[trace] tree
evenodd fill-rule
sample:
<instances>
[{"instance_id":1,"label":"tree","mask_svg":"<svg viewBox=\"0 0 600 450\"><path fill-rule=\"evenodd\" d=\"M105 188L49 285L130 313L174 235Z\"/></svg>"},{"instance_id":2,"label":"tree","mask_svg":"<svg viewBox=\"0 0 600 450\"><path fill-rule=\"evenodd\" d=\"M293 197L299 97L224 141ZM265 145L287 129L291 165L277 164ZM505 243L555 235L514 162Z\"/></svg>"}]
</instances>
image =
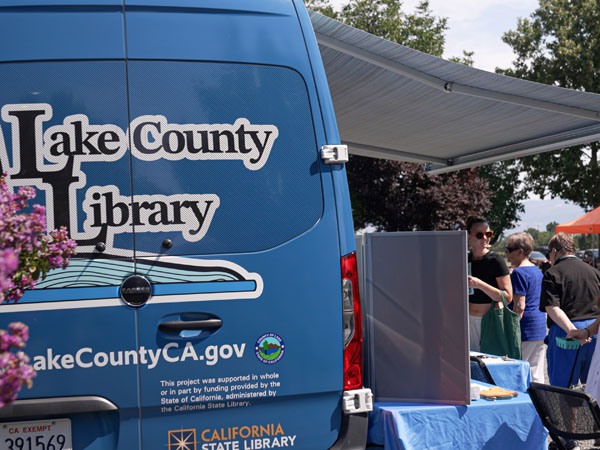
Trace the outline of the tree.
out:
<instances>
[{"instance_id":1,"label":"tree","mask_svg":"<svg viewBox=\"0 0 600 450\"><path fill-rule=\"evenodd\" d=\"M475 170L466 170L435 176L426 174L422 165L404 162L386 161L352 156L349 164L348 177L350 188L355 225L362 227L369 224L380 230L439 230L464 228L466 218L470 215L476 215L490 208L489 194L486 181L478 177Z\"/></svg>"},{"instance_id":2,"label":"tree","mask_svg":"<svg viewBox=\"0 0 600 450\"><path fill-rule=\"evenodd\" d=\"M589 92L600 93L600 11L597 0L540 0L540 5L529 18L520 18L516 29L503 34L503 41L512 47L517 58L510 69L497 69L497 72L538 82ZM599 142L595 142L588 145L572 147L564 150L529 156L521 160L522 168L528 175L524 181L527 187L542 198L548 195L570 200L587 210L600 205L600 192L597 188L600 181L600 169L598 159Z\"/></svg>"},{"instance_id":3,"label":"tree","mask_svg":"<svg viewBox=\"0 0 600 450\"><path fill-rule=\"evenodd\" d=\"M472 51L467 51L463 50L463 55L460 57L451 57L450 56L449 61L462 64L467 66L472 67L474 63L474 58L473 60L474 52Z\"/></svg>"},{"instance_id":4,"label":"tree","mask_svg":"<svg viewBox=\"0 0 600 450\"><path fill-rule=\"evenodd\" d=\"M331 4L329 0L304 0L305 6L309 9L332 18L334 19L338 19L339 15L338 13Z\"/></svg>"},{"instance_id":5,"label":"tree","mask_svg":"<svg viewBox=\"0 0 600 450\"><path fill-rule=\"evenodd\" d=\"M546 246L548 242L552 237L555 233L549 230L545 231L540 231L534 228L530 228L526 230L524 230L532 236L534 240L535 246ZM545 228L548 228L549 224L548 226Z\"/></svg>"},{"instance_id":6,"label":"tree","mask_svg":"<svg viewBox=\"0 0 600 450\"><path fill-rule=\"evenodd\" d=\"M521 202L527 198L527 193L523 188L520 180L521 168L520 164L514 161L500 161L478 168L477 175L487 181L490 194L491 206L486 216L491 226L495 232L493 243L503 234L505 230L512 228L514 223L519 220L519 213L524 212L524 208Z\"/></svg>"},{"instance_id":7,"label":"tree","mask_svg":"<svg viewBox=\"0 0 600 450\"><path fill-rule=\"evenodd\" d=\"M19 211L28 207L27 202L35 197L35 190L30 187L21 187L16 195L11 192L5 182L5 176L0 176L0 252L2 252L2 264L0 285L2 289L0 293L0 300L5 303L18 301L22 296L25 289L33 289L38 278L44 278L49 270L55 268L65 268L71 256L75 254L76 241L70 240L65 226L46 234L46 221L45 208L40 205L33 205L31 213L24 213Z\"/></svg>"},{"instance_id":8,"label":"tree","mask_svg":"<svg viewBox=\"0 0 600 450\"><path fill-rule=\"evenodd\" d=\"M37 280L44 277L50 269L67 266L70 257L75 254L75 242L69 238L65 227L52 231L46 236L46 222L45 209L39 205L34 205L30 213L18 212L27 207L27 201L36 197L33 188L22 187L16 195L9 191L3 175L0 179L0 298L3 303L18 301L26 289L33 289ZM16 398L23 385L30 387L35 373L32 367L28 364L29 359L22 350L28 339L28 327L20 322L9 323L8 330L0 330L0 407L11 404Z\"/></svg>"},{"instance_id":9,"label":"tree","mask_svg":"<svg viewBox=\"0 0 600 450\"><path fill-rule=\"evenodd\" d=\"M412 14L407 14L402 11L402 3L397 0L351 0L342 8L341 18L344 22L354 27L383 38L435 56L442 56L445 42L445 33L448 29L447 18L435 17L430 9L428 0L422 0Z\"/></svg>"},{"instance_id":10,"label":"tree","mask_svg":"<svg viewBox=\"0 0 600 450\"><path fill-rule=\"evenodd\" d=\"M583 250L593 248L597 248L600 244L598 239L598 235L592 234L580 234L573 236L576 248Z\"/></svg>"}]
</instances>

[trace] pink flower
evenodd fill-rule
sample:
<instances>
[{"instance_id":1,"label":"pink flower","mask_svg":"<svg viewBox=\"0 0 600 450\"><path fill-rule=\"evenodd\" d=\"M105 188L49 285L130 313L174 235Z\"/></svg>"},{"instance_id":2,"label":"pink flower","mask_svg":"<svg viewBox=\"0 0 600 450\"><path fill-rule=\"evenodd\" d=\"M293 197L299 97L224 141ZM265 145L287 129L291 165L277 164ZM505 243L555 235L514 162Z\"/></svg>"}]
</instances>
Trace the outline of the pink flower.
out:
<instances>
[{"instance_id":1,"label":"pink flower","mask_svg":"<svg viewBox=\"0 0 600 450\"><path fill-rule=\"evenodd\" d=\"M0 330L0 407L9 405L13 403L24 384L29 388L32 386L32 381L36 374L29 362L29 358L23 351L13 351L23 348L28 339L28 327L24 324L20 322L15 322L8 325L9 333L5 330Z\"/></svg>"},{"instance_id":2,"label":"pink flower","mask_svg":"<svg viewBox=\"0 0 600 450\"><path fill-rule=\"evenodd\" d=\"M66 228L62 227L47 234L45 207L34 204L28 214L19 211L28 207L28 201L35 198L35 189L27 186L21 187L14 194L6 183L6 173L0 179L0 301L5 302L17 302L27 289L33 289L38 279L45 277L47 272L52 269L67 267L70 258L75 255L76 242L70 239ZM19 321L8 325L8 330L0 330L0 407L12 404L23 386L31 387L32 381L36 374L29 362L29 358L22 350L29 338L29 331L27 326Z\"/></svg>"}]
</instances>

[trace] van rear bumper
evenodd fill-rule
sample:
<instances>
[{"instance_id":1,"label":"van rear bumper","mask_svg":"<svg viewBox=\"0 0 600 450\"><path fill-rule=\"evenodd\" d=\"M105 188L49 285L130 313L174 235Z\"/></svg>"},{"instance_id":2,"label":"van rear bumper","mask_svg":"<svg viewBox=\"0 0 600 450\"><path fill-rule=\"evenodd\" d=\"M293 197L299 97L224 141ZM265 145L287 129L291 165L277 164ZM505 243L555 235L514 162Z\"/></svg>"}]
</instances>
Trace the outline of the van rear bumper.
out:
<instances>
[{"instance_id":1,"label":"van rear bumper","mask_svg":"<svg viewBox=\"0 0 600 450\"><path fill-rule=\"evenodd\" d=\"M366 446L368 427L368 412L353 414L343 414L340 434L337 441L335 443L331 448L331 450L364 450Z\"/></svg>"},{"instance_id":2,"label":"van rear bumper","mask_svg":"<svg viewBox=\"0 0 600 450\"><path fill-rule=\"evenodd\" d=\"M17 400L11 405L0 408L0 419L20 419L37 416L69 415L74 414L97 412L117 411L118 407L108 399L98 396L75 396L73 397L60 397Z\"/></svg>"}]
</instances>

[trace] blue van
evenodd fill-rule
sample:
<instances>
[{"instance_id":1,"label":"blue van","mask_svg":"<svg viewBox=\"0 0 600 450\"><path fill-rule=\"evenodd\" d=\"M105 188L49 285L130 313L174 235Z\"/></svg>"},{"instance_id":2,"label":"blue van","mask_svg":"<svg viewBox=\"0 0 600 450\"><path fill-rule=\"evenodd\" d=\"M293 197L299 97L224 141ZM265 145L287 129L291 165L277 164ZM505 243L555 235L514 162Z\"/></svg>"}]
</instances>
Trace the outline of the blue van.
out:
<instances>
[{"instance_id":1,"label":"blue van","mask_svg":"<svg viewBox=\"0 0 600 450\"><path fill-rule=\"evenodd\" d=\"M26 350L37 373L32 389L24 389L14 405L0 409L0 449L32 450L101 449L228 450L365 448L367 414L372 407L372 394L362 386L362 336L352 219L344 163L348 156L340 142L320 54L305 7L300 0L2 0L0 10L0 163L11 187L36 186L38 202L46 206L49 230L65 224L78 244L78 255L66 270L53 271L17 303L0 307L0 329L17 320L30 326L30 340Z\"/></svg>"}]
</instances>

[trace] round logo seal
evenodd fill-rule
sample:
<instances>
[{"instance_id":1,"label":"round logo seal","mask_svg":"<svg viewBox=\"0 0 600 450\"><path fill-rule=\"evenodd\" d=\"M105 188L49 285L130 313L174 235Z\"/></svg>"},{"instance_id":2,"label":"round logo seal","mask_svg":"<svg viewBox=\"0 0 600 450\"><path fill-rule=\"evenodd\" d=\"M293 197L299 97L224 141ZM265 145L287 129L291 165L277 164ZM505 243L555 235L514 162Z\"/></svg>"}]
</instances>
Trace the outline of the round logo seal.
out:
<instances>
[{"instance_id":1,"label":"round logo seal","mask_svg":"<svg viewBox=\"0 0 600 450\"><path fill-rule=\"evenodd\" d=\"M266 333L259 337L255 345L255 353L258 360L265 364L275 364L283 357L285 350L285 345L282 338L278 335L274 333Z\"/></svg>"}]
</instances>

